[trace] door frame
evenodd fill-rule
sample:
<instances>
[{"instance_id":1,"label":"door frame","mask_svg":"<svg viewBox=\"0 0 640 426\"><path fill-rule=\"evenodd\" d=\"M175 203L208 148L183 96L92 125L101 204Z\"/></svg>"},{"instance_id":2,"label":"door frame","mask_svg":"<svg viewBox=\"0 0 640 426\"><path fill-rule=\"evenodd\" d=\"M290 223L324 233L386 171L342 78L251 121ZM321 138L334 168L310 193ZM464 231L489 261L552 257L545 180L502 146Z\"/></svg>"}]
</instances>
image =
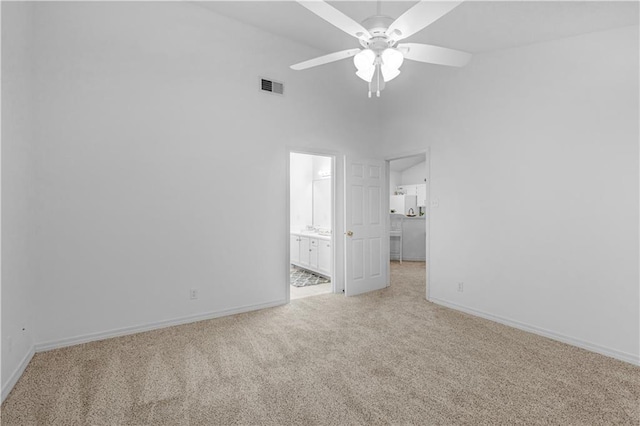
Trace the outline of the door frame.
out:
<instances>
[{"instance_id":1,"label":"door frame","mask_svg":"<svg viewBox=\"0 0 640 426\"><path fill-rule=\"evenodd\" d=\"M425 258L426 280L425 296L426 300L430 301L430 269L430 234L432 210L431 201L431 151L429 146L423 150L408 151L387 156L385 158L385 184L388 192L390 185L390 161L410 157L421 155L425 155L425 174L427 178L426 187L425 216L426 214L425 239ZM390 245L389 238L386 238L387 249L385 251L387 264L390 264ZM390 231L390 216L386 213L386 229L388 235ZM390 211L389 203L391 198L388 195L385 199L386 212ZM390 268L387 268L387 285L390 286Z\"/></svg>"},{"instance_id":2,"label":"door frame","mask_svg":"<svg viewBox=\"0 0 640 426\"><path fill-rule=\"evenodd\" d=\"M331 158L331 212L332 216L331 221L332 228L331 237L331 275L332 293L342 293L344 288L344 279L343 274L335 274L339 270L336 263L338 258L337 253L342 248L341 243L341 239L335 238L339 231L342 236L341 224L337 219L337 195L338 181L342 179L342 175L337 173L339 169L337 163L342 155L334 151L311 148L304 148L288 146L286 149L286 207L285 221L286 236L285 240L286 248L285 274L286 278L286 304L290 303L290 236L291 232L290 211L290 165L291 167L290 157L292 153L327 157Z\"/></svg>"}]
</instances>

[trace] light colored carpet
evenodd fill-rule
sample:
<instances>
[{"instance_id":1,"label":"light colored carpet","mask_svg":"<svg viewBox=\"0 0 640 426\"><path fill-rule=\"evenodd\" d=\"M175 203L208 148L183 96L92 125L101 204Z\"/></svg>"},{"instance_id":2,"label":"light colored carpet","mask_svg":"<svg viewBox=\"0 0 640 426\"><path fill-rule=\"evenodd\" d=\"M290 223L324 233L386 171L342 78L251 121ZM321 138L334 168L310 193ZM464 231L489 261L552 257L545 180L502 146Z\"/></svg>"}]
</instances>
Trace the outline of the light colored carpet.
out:
<instances>
[{"instance_id":1,"label":"light colored carpet","mask_svg":"<svg viewBox=\"0 0 640 426\"><path fill-rule=\"evenodd\" d=\"M133 424L137 425L324 424L550 424L569 425L620 424L639 425L640 369L629 364L428 303L424 299L424 264L407 262L392 265L393 285L388 289L353 298L330 294L297 300L285 306L36 354L27 370L2 407L2 425L72 425Z\"/></svg>"}]
</instances>

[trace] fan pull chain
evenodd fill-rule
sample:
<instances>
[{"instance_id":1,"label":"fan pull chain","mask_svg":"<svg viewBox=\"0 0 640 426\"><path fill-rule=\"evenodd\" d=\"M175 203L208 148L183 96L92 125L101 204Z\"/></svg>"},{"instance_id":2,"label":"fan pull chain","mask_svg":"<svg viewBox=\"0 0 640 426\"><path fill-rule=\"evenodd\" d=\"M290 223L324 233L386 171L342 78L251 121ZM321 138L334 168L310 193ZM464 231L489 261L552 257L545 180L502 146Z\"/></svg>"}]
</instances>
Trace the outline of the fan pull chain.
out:
<instances>
[{"instance_id":1,"label":"fan pull chain","mask_svg":"<svg viewBox=\"0 0 640 426\"><path fill-rule=\"evenodd\" d=\"M376 73L377 81L377 90L376 95L379 99L380 95L380 79L381 77L380 64L377 64L377 66L378 72Z\"/></svg>"}]
</instances>

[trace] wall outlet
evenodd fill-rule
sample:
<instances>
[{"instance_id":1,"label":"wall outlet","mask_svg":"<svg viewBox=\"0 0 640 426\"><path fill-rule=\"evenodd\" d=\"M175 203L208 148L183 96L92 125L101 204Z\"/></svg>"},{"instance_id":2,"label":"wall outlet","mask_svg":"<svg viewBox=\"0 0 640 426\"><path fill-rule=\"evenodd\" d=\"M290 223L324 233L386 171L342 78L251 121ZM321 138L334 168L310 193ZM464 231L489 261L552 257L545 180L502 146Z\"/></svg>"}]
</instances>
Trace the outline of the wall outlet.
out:
<instances>
[{"instance_id":1,"label":"wall outlet","mask_svg":"<svg viewBox=\"0 0 640 426\"><path fill-rule=\"evenodd\" d=\"M463 292L464 290L464 283L462 282L458 282L458 286L457 291L459 292Z\"/></svg>"},{"instance_id":2,"label":"wall outlet","mask_svg":"<svg viewBox=\"0 0 640 426\"><path fill-rule=\"evenodd\" d=\"M193 300L198 299L199 293L198 294L198 289L190 289L190 299Z\"/></svg>"},{"instance_id":3,"label":"wall outlet","mask_svg":"<svg viewBox=\"0 0 640 426\"><path fill-rule=\"evenodd\" d=\"M437 198L435 198L431 200L431 207L434 208L438 208L439 206L439 199Z\"/></svg>"},{"instance_id":4,"label":"wall outlet","mask_svg":"<svg viewBox=\"0 0 640 426\"><path fill-rule=\"evenodd\" d=\"M13 340L12 336L8 336L7 339L7 343L8 351L10 354L13 350Z\"/></svg>"}]
</instances>

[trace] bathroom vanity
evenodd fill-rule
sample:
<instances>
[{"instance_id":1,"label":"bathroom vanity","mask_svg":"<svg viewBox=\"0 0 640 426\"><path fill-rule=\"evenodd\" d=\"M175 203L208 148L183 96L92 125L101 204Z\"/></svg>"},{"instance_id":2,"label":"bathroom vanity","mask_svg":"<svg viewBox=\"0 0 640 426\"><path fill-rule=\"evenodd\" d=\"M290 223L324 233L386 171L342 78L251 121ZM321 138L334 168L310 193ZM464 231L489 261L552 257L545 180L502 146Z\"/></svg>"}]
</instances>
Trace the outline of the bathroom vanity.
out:
<instances>
[{"instance_id":1,"label":"bathroom vanity","mask_svg":"<svg viewBox=\"0 0 640 426\"><path fill-rule=\"evenodd\" d=\"M313 232L307 232L293 233L290 234L290 263L294 265L324 276L331 279L332 258L331 239L331 235L323 235Z\"/></svg>"}]
</instances>

